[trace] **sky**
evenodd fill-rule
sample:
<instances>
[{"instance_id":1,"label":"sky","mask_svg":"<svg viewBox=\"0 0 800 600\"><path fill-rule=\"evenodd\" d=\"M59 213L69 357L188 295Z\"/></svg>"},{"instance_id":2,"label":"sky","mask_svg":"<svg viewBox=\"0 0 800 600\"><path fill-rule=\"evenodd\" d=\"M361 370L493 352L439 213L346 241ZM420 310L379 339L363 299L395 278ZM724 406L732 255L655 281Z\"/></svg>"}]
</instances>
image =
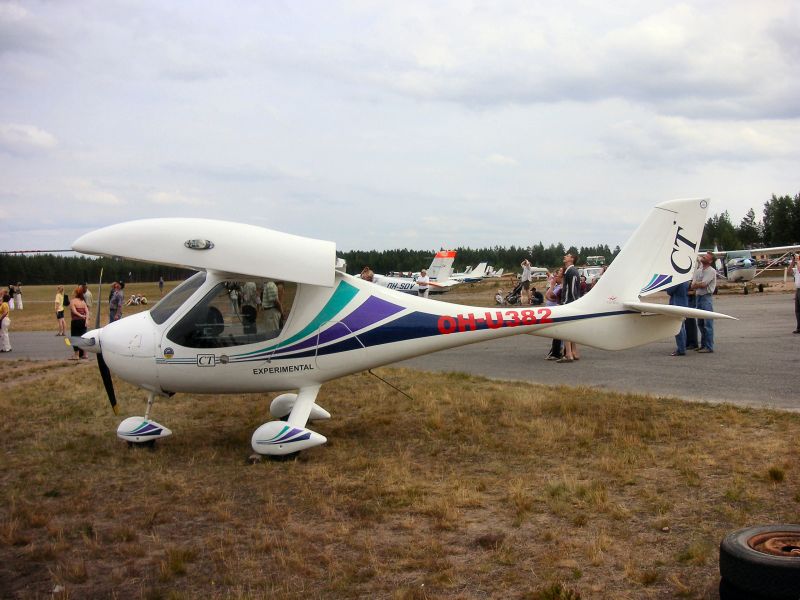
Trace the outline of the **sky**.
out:
<instances>
[{"instance_id":1,"label":"sky","mask_svg":"<svg viewBox=\"0 0 800 600\"><path fill-rule=\"evenodd\" d=\"M276 1L186 2L125 0L0 2L0 250L68 248L81 234L113 223L140 218L193 216L238 221L334 242L341 250L547 244L621 246L654 204L676 197L711 198L710 215L727 211L736 225L751 207L759 215L770 196L800 193L800 3L795 1L599 2L577 1Z\"/></svg>"}]
</instances>

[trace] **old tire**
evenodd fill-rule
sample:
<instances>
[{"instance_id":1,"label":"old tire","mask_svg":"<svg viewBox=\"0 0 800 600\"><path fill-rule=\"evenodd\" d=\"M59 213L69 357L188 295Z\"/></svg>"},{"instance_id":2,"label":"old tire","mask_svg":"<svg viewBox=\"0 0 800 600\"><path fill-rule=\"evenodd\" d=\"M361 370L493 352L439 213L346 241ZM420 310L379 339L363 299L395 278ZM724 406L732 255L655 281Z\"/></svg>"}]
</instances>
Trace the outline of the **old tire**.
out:
<instances>
[{"instance_id":1,"label":"old tire","mask_svg":"<svg viewBox=\"0 0 800 600\"><path fill-rule=\"evenodd\" d=\"M720 579L719 594L720 600L772 600L770 597L757 594L739 589L725 579Z\"/></svg>"},{"instance_id":2,"label":"old tire","mask_svg":"<svg viewBox=\"0 0 800 600\"><path fill-rule=\"evenodd\" d=\"M772 600L797 600L800 596L800 525L788 524L777 524L745 528L729 533L720 543L720 573L724 581L736 590Z\"/></svg>"}]
</instances>

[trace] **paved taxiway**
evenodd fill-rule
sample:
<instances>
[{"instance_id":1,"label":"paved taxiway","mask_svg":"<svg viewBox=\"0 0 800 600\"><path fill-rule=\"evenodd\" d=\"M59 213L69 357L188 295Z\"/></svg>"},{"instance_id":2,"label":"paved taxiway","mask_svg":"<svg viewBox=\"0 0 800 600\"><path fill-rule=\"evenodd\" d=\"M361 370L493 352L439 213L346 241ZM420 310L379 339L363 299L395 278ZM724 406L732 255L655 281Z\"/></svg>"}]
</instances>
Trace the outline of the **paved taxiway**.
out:
<instances>
[{"instance_id":1,"label":"paved taxiway","mask_svg":"<svg viewBox=\"0 0 800 600\"><path fill-rule=\"evenodd\" d=\"M401 362L396 365L422 370L463 372L500 379L528 381L553 385L578 385L610 390L752 406L766 406L800 411L800 394L798 390L800 367L800 335L792 334L795 322L792 294L752 294L748 295L728 295L715 297L714 310L738 317L739 321L717 321L715 325L716 350L714 354L697 354L691 351L684 357L669 357L675 345L671 339L630 350L613 352L582 348L580 361L563 365L544 360L551 340L527 335L470 345ZM0 353L0 360L28 359L41 360L67 359L72 353L61 338L45 332L15 332L11 330L13 353Z\"/></svg>"},{"instance_id":2,"label":"paved taxiway","mask_svg":"<svg viewBox=\"0 0 800 600\"><path fill-rule=\"evenodd\" d=\"M800 334L793 334L795 323L793 294L724 295L714 298L714 310L737 317L739 321L715 320L715 353L702 355L689 350L683 358L669 356L675 347L673 339L628 350L612 352L582 347L580 361L562 364L543 360L551 343L548 339L524 335L466 346L404 361L396 366L440 372L460 372L507 380L520 380L552 385L580 385L615 391L677 397L696 401L727 402L739 405L770 407L800 411Z\"/></svg>"}]
</instances>

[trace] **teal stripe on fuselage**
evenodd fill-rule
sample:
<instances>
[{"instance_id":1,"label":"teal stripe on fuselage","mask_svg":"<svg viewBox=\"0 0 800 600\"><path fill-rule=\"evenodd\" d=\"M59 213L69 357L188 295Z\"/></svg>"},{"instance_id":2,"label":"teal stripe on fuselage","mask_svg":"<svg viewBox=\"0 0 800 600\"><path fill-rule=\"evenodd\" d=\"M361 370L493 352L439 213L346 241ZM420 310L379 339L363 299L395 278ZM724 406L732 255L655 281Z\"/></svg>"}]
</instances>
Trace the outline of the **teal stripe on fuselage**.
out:
<instances>
[{"instance_id":1,"label":"teal stripe on fuselage","mask_svg":"<svg viewBox=\"0 0 800 600\"><path fill-rule=\"evenodd\" d=\"M298 333L283 341L275 345L248 353L237 355L237 357L244 357L281 348L297 341L316 331L324 323L329 321L336 315L359 293L357 288L343 281L341 281L333 294L321 311L311 322Z\"/></svg>"}]
</instances>

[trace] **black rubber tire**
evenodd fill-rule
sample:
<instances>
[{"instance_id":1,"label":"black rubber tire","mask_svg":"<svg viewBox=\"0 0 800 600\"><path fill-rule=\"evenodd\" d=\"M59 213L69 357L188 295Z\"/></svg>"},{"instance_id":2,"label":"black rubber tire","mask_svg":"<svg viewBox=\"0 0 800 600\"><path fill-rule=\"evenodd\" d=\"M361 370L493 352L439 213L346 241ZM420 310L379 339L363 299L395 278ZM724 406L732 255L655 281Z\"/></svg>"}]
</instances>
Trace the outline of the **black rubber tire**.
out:
<instances>
[{"instance_id":1,"label":"black rubber tire","mask_svg":"<svg viewBox=\"0 0 800 600\"><path fill-rule=\"evenodd\" d=\"M750 591L745 591L738 588L723 578L720 580L719 591L720 600L774 600L767 596L760 595Z\"/></svg>"},{"instance_id":2,"label":"black rubber tire","mask_svg":"<svg viewBox=\"0 0 800 600\"><path fill-rule=\"evenodd\" d=\"M748 545L748 541L755 536L780 532L788 532L800 536L800 525L790 524L776 524L764 526L750 527L732 532L725 536L720 545L720 574L727 584L744 593L750 593L752 597L761 597L771 600L800 600L800 556L778 556L755 550Z\"/></svg>"}]
</instances>

